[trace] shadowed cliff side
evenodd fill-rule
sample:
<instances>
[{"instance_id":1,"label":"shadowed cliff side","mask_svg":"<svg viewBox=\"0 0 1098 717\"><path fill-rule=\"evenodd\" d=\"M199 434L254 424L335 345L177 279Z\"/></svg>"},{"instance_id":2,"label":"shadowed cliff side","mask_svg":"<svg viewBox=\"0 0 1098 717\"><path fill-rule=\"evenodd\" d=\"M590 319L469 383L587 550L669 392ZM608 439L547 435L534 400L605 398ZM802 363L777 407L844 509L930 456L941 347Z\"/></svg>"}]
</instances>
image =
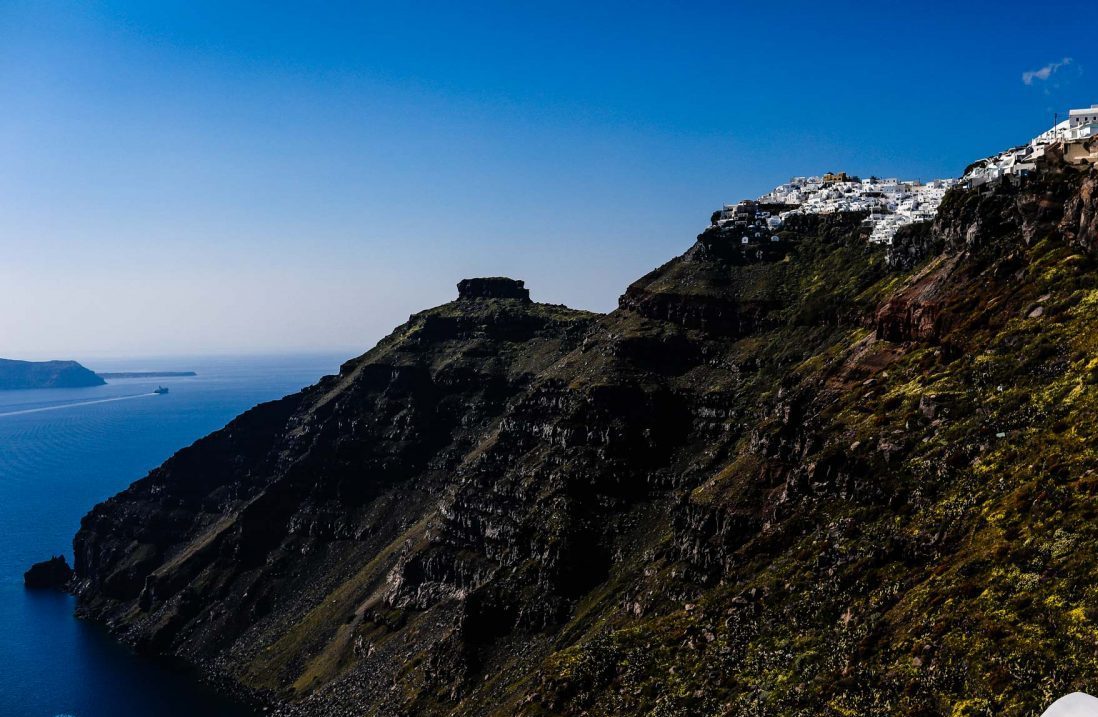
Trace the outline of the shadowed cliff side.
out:
<instances>
[{"instance_id":1,"label":"shadowed cliff side","mask_svg":"<svg viewBox=\"0 0 1098 717\"><path fill-rule=\"evenodd\" d=\"M459 301L418 314L374 349L307 391L251 410L91 512L75 541L79 610L142 649L187 659L230 688L276 704L281 714L893 714L1028 714L1057 692L1091 688L1097 575L1084 556L1098 543L1094 481L1096 271L1092 260L1095 176L1052 165L1039 180L949 196L934 226L911 231L899 262L867 243L859 215L799 217L764 245L744 245L712 226L688 252L628 287L615 313L598 316L530 302L521 284L500 279L462 282Z\"/></svg>"}]
</instances>

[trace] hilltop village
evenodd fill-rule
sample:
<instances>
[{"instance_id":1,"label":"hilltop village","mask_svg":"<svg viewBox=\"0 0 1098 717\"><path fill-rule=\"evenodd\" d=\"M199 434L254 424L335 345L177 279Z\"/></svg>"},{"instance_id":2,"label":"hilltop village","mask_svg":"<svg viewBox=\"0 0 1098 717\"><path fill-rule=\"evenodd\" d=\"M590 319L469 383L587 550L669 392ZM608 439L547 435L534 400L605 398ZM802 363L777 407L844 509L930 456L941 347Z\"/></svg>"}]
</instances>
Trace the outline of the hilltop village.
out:
<instances>
[{"instance_id":1,"label":"hilltop village","mask_svg":"<svg viewBox=\"0 0 1098 717\"><path fill-rule=\"evenodd\" d=\"M741 232L740 243L747 245L767 237L774 243L781 240L777 232L789 217L800 215L862 212L867 215L865 221L871 229L870 241L876 243L890 243L897 230L907 224L932 220L947 191L959 182L952 179L935 180L927 183L893 178L881 179L874 177L862 179L841 172L809 177L795 177L756 200L746 200L735 205L725 205L715 222L721 231Z\"/></svg>"},{"instance_id":2,"label":"hilltop village","mask_svg":"<svg viewBox=\"0 0 1098 717\"><path fill-rule=\"evenodd\" d=\"M1057 146L1070 164L1098 164L1098 104L1089 108L1070 110L1067 118L1028 143L974 163L960 179L939 179L927 182L874 177L863 179L840 172L830 172L821 176L795 177L755 200L746 200L734 205L726 205L714 215L713 223L718 230L738 237L741 244L748 245L763 241L780 242L781 237L778 232L788 217L807 214L864 213L871 243L890 244L900 227L919 222L932 221L946 193L955 186L976 187L992 182L1019 179L1037 170L1037 163L1051 147Z\"/></svg>"}]
</instances>

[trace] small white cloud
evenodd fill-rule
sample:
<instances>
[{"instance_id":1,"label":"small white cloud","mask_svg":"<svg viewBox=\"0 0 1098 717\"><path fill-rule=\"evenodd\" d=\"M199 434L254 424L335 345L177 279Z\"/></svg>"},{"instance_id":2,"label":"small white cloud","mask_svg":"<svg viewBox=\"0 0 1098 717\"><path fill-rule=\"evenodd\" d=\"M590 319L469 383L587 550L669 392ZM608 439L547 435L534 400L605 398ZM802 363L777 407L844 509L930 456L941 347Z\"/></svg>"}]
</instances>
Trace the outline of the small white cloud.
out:
<instances>
[{"instance_id":1,"label":"small white cloud","mask_svg":"<svg viewBox=\"0 0 1098 717\"><path fill-rule=\"evenodd\" d=\"M1065 57L1062 61L1050 63L1036 70L1024 72L1022 76L1023 83L1027 85L1032 85L1035 80L1046 81L1054 73L1061 68L1071 64L1074 60L1069 57Z\"/></svg>"}]
</instances>

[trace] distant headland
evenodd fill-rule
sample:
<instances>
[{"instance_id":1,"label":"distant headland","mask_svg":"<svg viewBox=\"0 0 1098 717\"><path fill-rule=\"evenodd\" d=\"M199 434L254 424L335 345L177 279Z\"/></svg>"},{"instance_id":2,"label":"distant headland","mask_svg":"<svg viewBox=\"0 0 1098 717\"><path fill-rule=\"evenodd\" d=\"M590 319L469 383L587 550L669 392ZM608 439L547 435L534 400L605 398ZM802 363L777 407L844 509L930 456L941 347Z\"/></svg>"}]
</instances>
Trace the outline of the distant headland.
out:
<instances>
[{"instance_id":1,"label":"distant headland","mask_svg":"<svg viewBox=\"0 0 1098 717\"><path fill-rule=\"evenodd\" d=\"M48 361L36 362L5 359L0 359L0 390L34 389L45 388L73 388L99 386L112 379L157 378L176 378L197 376L195 371L140 371L94 372L75 361Z\"/></svg>"},{"instance_id":2,"label":"distant headland","mask_svg":"<svg viewBox=\"0 0 1098 717\"><path fill-rule=\"evenodd\" d=\"M0 390L32 389L43 388L73 388L103 385L105 380L90 370L75 361L54 361L34 362L4 359L0 359Z\"/></svg>"},{"instance_id":3,"label":"distant headland","mask_svg":"<svg viewBox=\"0 0 1098 717\"><path fill-rule=\"evenodd\" d=\"M96 375L103 379L159 378L195 377L197 373L193 371L133 371L129 372L97 372Z\"/></svg>"}]
</instances>

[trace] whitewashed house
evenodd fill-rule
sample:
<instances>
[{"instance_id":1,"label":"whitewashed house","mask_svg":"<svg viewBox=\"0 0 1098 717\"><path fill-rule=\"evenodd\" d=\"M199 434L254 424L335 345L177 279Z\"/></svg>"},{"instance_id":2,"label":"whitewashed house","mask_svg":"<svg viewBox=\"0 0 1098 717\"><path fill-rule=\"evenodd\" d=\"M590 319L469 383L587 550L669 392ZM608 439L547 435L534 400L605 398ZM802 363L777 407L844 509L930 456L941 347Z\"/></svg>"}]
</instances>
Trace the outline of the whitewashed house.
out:
<instances>
[{"instance_id":1,"label":"whitewashed house","mask_svg":"<svg viewBox=\"0 0 1098 717\"><path fill-rule=\"evenodd\" d=\"M1084 109L1074 109L1069 111L1068 129L1073 129L1084 126L1098 123L1098 104L1093 104L1090 108Z\"/></svg>"}]
</instances>

